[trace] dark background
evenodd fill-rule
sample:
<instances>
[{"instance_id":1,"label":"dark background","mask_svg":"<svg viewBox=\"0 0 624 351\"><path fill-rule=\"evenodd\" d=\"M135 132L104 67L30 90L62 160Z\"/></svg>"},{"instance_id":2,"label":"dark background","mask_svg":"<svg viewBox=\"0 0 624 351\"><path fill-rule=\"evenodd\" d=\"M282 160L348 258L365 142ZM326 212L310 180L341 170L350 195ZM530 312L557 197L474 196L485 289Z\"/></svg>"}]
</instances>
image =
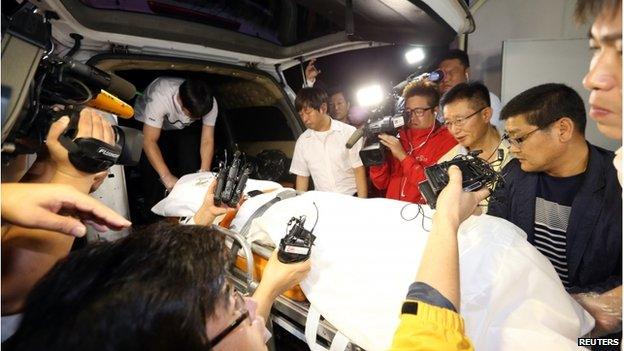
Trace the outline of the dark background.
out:
<instances>
[{"instance_id":1,"label":"dark background","mask_svg":"<svg viewBox=\"0 0 624 351\"><path fill-rule=\"evenodd\" d=\"M357 104L354 93L361 87L376 83L387 89L401 82L409 75L415 72L424 72L431 69L437 55L444 51L446 47L424 47L425 59L416 65L409 65L404 58L405 53L411 47L403 46L384 46L357 50L335 54L317 59L315 65L321 72L317 78L328 90L339 85L351 95L352 105ZM302 65L296 65L285 71L285 76L290 86L296 93L302 86ZM307 60L303 65L303 70L307 64Z\"/></svg>"}]
</instances>

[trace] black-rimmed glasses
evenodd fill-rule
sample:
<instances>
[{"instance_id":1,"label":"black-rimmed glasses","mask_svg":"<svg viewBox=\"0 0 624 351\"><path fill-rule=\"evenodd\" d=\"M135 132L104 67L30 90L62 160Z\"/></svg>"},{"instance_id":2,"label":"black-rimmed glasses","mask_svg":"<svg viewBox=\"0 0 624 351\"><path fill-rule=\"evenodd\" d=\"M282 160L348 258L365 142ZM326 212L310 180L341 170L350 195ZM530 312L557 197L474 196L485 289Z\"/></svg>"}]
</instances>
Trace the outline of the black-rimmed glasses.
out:
<instances>
[{"instance_id":1,"label":"black-rimmed glasses","mask_svg":"<svg viewBox=\"0 0 624 351\"><path fill-rule=\"evenodd\" d=\"M433 109L435 107L428 107L426 108L416 108L412 109L406 108L404 110L404 115L408 117L414 116L418 117L422 117L426 111Z\"/></svg>"},{"instance_id":2,"label":"black-rimmed glasses","mask_svg":"<svg viewBox=\"0 0 624 351\"><path fill-rule=\"evenodd\" d=\"M212 347L216 346L216 345L231 333L246 320L249 318L249 311L246 306L245 299L241 293L230 287L231 293L235 300L235 310L241 313L239 317L235 319L232 323L210 340L208 341L208 345Z\"/></svg>"},{"instance_id":3,"label":"black-rimmed glasses","mask_svg":"<svg viewBox=\"0 0 624 351\"><path fill-rule=\"evenodd\" d=\"M449 128L454 125L460 127L464 125L468 119L469 119L484 110L487 106L485 106L471 114L467 116L458 118L452 121L445 118L445 120L444 124Z\"/></svg>"},{"instance_id":4,"label":"black-rimmed glasses","mask_svg":"<svg viewBox=\"0 0 624 351\"><path fill-rule=\"evenodd\" d=\"M520 137L514 138L510 137L509 133L504 133L502 137L502 139L507 141L510 145L518 147L520 147L524 141L525 141L533 134L538 131L542 129L543 128L537 128L532 131L527 133Z\"/></svg>"}]
</instances>

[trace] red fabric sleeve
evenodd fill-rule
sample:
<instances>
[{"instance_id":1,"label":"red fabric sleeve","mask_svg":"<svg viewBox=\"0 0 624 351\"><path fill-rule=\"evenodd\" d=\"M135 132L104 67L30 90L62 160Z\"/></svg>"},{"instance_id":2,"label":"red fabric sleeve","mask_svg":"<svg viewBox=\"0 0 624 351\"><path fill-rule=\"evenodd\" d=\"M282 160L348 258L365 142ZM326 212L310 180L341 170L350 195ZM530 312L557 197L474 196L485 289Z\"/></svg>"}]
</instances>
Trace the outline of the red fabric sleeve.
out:
<instances>
[{"instance_id":1,"label":"red fabric sleeve","mask_svg":"<svg viewBox=\"0 0 624 351\"><path fill-rule=\"evenodd\" d=\"M426 179L424 169L437 163L438 160L457 144L457 142L446 128L435 134L430 141L434 147L423 150L423 156L425 156L426 161L420 161L418 156L408 155L401 163L402 170L410 189L418 193L418 184Z\"/></svg>"},{"instance_id":2,"label":"red fabric sleeve","mask_svg":"<svg viewBox=\"0 0 624 351\"><path fill-rule=\"evenodd\" d=\"M369 167L369 175L373 184L377 189L382 190L386 189L388 186L390 178L390 168L389 164L390 160L387 160L383 165L373 166Z\"/></svg>"},{"instance_id":3,"label":"red fabric sleeve","mask_svg":"<svg viewBox=\"0 0 624 351\"><path fill-rule=\"evenodd\" d=\"M410 155L407 155L401 163L401 168L403 172L403 176L407 179L405 180L412 185L417 187L419 182L425 179L424 168L423 164Z\"/></svg>"}]
</instances>

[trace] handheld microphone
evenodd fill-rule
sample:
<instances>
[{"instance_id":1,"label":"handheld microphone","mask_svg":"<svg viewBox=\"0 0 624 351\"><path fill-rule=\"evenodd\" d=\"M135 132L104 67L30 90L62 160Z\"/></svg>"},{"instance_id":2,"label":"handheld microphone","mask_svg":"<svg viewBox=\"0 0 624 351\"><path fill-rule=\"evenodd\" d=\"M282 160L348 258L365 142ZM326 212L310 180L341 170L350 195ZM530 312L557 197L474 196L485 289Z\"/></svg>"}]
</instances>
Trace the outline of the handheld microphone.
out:
<instances>
[{"instance_id":1,"label":"handheld microphone","mask_svg":"<svg viewBox=\"0 0 624 351\"><path fill-rule=\"evenodd\" d=\"M251 169L250 167L246 167L237 184L231 198L227 204L228 206L232 207L236 207L236 206L240 200L241 197L245 188L247 181L251 173Z\"/></svg>"},{"instance_id":2,"label":"handheld microphone","mask_svg":"<svg viewBox=\"0 0 624 351\"><path fill-rule=\"evenodd\" d=\"M219 167L219 171L217 177L217 187L215 191L214 200L215 205L219 206L222 202L222 195L221 195L225 186L226 178L226 166L224 162L220 162Z\"/></svg>"},{"instance_id":3,"label":"handheld microphone","mask_svg":"<svg viewBox=\"0 0 624 351\"><path fill-rule=\"evenodd\" d=\"M241 158L240 160L241 153L236 150L232 164L227 174L226 182L225 187L221 195L221 200L225 202L230 200L234 192L237 180L239 176L239 171L241 164Z\"/></svg>"}]
</instances>

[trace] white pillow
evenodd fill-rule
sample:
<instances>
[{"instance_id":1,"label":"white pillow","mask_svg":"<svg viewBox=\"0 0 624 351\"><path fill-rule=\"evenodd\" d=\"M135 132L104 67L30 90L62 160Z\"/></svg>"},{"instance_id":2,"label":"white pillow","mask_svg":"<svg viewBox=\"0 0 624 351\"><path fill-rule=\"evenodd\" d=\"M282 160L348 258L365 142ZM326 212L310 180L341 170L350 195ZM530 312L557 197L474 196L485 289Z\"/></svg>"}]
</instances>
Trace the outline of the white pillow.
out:
<instances>
[{"instance_id":1,"label":"white pillow","mask_svg":"<svg viewBox=\"0 0 624 351\"><path fill-rule=\"evenodd\" d=\"M198 173L188 174L180 178L169 195L154 206L151 210L158 215L166 217L184 217L193 216L200 208L204 200L208 187L215 177L214 172L202 172ZM244 192L245 193L255 190L264 191L272 189L281 189L282 187L279 183L262 180L248 179Z\"/></svg>"}]
</instances>

